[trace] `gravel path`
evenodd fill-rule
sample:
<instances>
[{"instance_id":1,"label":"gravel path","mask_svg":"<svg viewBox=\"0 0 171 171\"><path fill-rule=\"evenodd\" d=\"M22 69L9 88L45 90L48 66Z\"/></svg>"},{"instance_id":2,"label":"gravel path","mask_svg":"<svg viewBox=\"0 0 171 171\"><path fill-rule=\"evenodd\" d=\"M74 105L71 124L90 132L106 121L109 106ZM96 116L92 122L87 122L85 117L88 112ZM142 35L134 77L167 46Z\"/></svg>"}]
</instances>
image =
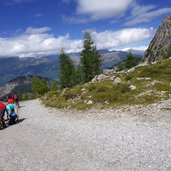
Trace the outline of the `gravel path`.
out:
<instances>
[{"instance_id":1,"label":"gravel path","mask_svg":"<svg viewBox=\"0 0 171 171\"><path fill-rule=\"evenodd\" d=\"M0 131L0 171L116 171L171 171L171 100L152 105L145 109L138 107L130 108L132 109L125 108L118 110L108 110L98 111L92 110L88 112L68 111L51 109L43 107L38 100L23 102L22 106L19 110L20 119L24 118L23 122Z\"/></svg>"}]
</instances>

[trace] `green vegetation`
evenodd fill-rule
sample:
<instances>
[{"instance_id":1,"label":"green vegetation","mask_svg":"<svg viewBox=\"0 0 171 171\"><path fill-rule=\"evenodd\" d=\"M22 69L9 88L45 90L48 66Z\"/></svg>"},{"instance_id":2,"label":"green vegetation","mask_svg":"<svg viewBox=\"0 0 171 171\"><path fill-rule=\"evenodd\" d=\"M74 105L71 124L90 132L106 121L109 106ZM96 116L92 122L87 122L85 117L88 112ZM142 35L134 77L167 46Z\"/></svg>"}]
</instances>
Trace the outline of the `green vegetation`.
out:
<instances>
[{"instance_id":1,"label":"green vegetation","mask_svg":"<svg viewBox=\"0 0 171 171\"><path fill-rule=\"evenodd\" d=\"M57 88L57 84L55 80L52 81L51 91L57 91L58 87Z\"/></svg>"},{"instance_id":2,"label":"green vegetation","mask_svg":"<svg viewBox=\"0 0 171 171\"><path fill-rule=\"evenodd\" d=\"M83 77L84 82L87 82L93 79L96 75L100 74L101 70L100 71L101 63L101 56L98 52L95 45L94 44L92 39L90 35L90 33L86 32L84 36L84 44L83 49L81 55L81 61L82 65Z\"/></svg>"},{"instance_id":3,"label":"green vegetation","mask_svg":"<svg viewBox=\"0 0 171 171\"><path fill-rule=\"evenodd\" d=\"M92 83L91 82L83 85L77 85L70 89L65 89L47 93L42 99L45 105L53 107L62 108L72 108L76 109L83 110L91 108L101 108L118 107L124 105L132 105L141 104L145 105L153 103L159 100L169 99L171 95L171 85L170 87L171 79L171 60L168 59L157 63L144 66L140 66L135 69L132 73L116 74L113 76L118 77L123 81L119 84L115 85L113 81L109 78L100 82ZM132 90L128 87L131 85L137 86L135 90Z\"/></svg>"},{"instance_id":4,"label":"green vegetation","mask_svg":"<svg viewBox=\"0 0 171 171\"><path fill-rule=\"evenodd\" d=\"M42 79L39 78L34 76L32 79L32 88L36 96L38 97L44 94L49 91L48 85L46 80Z\"/></svg>"},{"instance_id":5,"label":"green vegetation","mask_svg":"<svg viewBox=\"0 0 171 171\"><path fill-rule=\"evenodd\" d=\"M130 54L122 61L117 64L118 71L119 70L130 69L131 68L137 65L138 65L139 61L139 59L133 56L132 53L128 53Z\"/></svg>"},{"instance_id":6,"label":"green vegetation","mask_svg":"<svg viewBox=\"0 0 171 171\"><path fill-rule=\"evenodd\" d=\"M62 49L62 53L60 55L60 87L63 88L70 87L74 86L76 81L75 70L73 63L69 56L65 54L63 50Z\"/></svg>"},{"instance_id":7,"label":"green vegetation","mask_svg":"<svg viewBox=\"0 0 171 171\"><path fill-rule=\"evenodd\" d=\"M81 53L81 65L74 67L74 65L70 57L64 53L63 49L62 52L60 56L60 88L72 87L79 84L87 82L94 78L96 75L100 74L101 70L101 56L98 52L95 45L94 44L90 35L90 33L86 32L84 36L84 44L83 49Z\"/></svg>"}]
</instances>

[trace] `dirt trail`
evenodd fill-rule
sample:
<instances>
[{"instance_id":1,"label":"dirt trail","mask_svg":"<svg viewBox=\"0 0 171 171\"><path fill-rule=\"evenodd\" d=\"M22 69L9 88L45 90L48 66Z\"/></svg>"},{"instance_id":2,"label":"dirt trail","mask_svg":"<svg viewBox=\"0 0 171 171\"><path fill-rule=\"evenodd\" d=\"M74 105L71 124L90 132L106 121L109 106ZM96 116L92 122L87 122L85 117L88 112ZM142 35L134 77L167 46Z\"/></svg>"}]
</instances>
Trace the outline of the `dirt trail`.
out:
<instances>
[{"instance_id":1,"label":"dirt trail","mask_svg":"<svg viewBox=\"0 0 171 171\"><path fill-rule=\"evenodd\" d=\"M75 111L67 111L44 108L38 100L23 102L19 111L20 119L24 120L16 125L12 126L0 131L0 171L115 171L135 171L139 170L142 171L171 171L171 110L167 109L171 101L158 105L154 105L145 110L139 108L128 111L112 110L81 112Z\"/></svg>"}]
</instances>

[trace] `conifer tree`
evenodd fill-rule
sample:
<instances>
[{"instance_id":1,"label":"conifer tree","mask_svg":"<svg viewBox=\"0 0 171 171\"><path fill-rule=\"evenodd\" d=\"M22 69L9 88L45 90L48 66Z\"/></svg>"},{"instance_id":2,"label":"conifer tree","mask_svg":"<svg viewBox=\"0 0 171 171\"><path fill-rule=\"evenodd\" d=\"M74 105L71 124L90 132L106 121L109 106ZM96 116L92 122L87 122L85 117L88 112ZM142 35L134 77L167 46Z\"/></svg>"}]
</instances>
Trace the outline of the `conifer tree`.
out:
<instances>
[{"instance_id":1,"label":"conifer tree","mask_svg":"<svg viewBox=\"0 0 171 171\"><path fill-rule=\"evenodd\" d=\"M86 32L84 36L84 42L83 49L81 55L81 59L82 67L84 82L88 82L101 72L101 56L98 52L91 37L90 33Z\"/></svg>"},{"instance_id":2,"label":"conifer tree","mask_svg":"<svg viewBox=\"0 0 171 171\"><path fill-rule=\"evenodd\" d=\"M52 81L51 91L57 91L58 87L57 88L57 84L55 80Z\"/></svg>"},{"instance_id":3,"label":"conifer tree","mask_svg":"<svg viewBox=\"0 0 171 171\"><path fill-rule=\"evenodd\" d=\"M62 51L60 55L60 87L63 88L70 87L74 86L76 81L75 70L74 65L72 61L69 56L65 54L63 50Z\"/></svg>"},{"instance_id":4,"label":"conifer tree","mask_svg":"<svg viewBox=\"0 0 171 171\"><path fill-rule=\"evenodd\" d=\"M47 92L48 92L49 89L48 88L47 81L43 79L41 79L37 77L34 76L32 79L32 88L36 95L38 96L42 95Z\"/></svg>"}]
</instances>

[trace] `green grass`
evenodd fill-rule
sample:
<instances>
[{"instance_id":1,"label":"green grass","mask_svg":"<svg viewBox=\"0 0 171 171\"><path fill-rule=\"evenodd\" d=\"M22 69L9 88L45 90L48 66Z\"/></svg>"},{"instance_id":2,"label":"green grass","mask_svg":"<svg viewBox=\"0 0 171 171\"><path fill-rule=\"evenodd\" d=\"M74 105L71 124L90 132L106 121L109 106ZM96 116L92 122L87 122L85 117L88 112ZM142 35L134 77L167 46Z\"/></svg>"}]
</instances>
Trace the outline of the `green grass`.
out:
<instances>
[{"instance_id":1,"label":"green grass","mask_svg":"<svg viewBox=\"0 0 171 171\"><path fill-rule=\"evenodd\" d=\"M171 88L170 84L171 80L171 60L168 59L161 62L155 64L151 64L146 66L137 67L135 71L129 74L117 74L116 76L121 77L122 83L118 85L114 85L110 79L95 83L91 83L83 85L76 86L70 89L63 90L59 90L55 92L50 92L45 95L42 99L43 103L47 106L59 108L71 108L80 110L84 110L92 108L111 108L119 107L125 105L134 105L139 104L146 105L162 100L170 98L171 92ZM138 88L135 90L130 90L128 86L133 85ZM86 102L90 100L94 103L89 105ZM144 78L143 80L137 80L138 76L140 78ZM145 80L145 78L152 78L150 80Z\"/></svg>"}]
</instances>

